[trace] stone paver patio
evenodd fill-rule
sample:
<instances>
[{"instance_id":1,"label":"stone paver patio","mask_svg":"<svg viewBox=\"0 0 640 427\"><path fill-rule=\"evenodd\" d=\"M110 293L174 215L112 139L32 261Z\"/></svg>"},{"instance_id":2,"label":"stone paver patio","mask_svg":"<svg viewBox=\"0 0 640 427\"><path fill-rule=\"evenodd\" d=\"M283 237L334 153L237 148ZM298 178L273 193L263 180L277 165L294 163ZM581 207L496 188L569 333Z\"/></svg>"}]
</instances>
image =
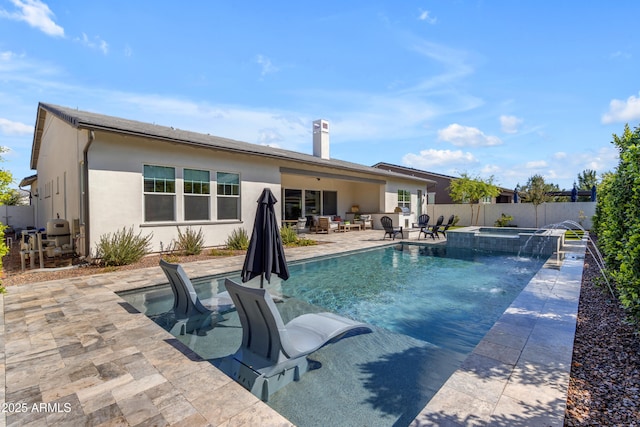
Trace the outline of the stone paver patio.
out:
<instances>
[{"instance_id":1,"label":"stone paver patio","mask_svg":"<svg viewBox=\"0 0 640 427\"><path fill-rule=\"evenodd\" d=\"M1 295L0 336L3 410L0 425L15 426L72 425L285 426L291 423L194 353L146 317L132 309L115 292L167 283L160 267L9 287L6 295ZM584 253L584 243L576 242L566 245L565 252L551 260L533 279L459 369L440 390L413 422L413 426L436 425L563 425ZM381 239L383 230L312 235L329 243L286 251L289 261L386 245L392 242ZM241 270L244 257L229 258L185 264L184 268L192 278Z\"/></svg>"}]
</instances>

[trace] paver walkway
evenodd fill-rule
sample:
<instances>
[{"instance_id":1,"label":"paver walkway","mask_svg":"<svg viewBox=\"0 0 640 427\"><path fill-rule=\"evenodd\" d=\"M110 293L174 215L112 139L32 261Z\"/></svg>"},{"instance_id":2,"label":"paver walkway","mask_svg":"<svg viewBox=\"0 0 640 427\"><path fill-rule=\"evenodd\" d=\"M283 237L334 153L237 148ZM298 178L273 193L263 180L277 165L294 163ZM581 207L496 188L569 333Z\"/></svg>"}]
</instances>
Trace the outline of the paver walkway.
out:
<instances>
[{"instance_id":1,"label":"paver walkway","mask_svg":"<svg viewBox=\"0 0 640 427\"><path fill-rule=\"evenodd\" d=\"M183 345L145 316L132 309L114 292L167 283L159 267L9 287L7 295L0 295L0 383L0 392L3 405L0 426L125 425L222 426L287 426L291 423ZM432 400L416 420L414 425L469 425L469 421L482 424L524 420L531 409L543 409L550 403L557 410L544 421L556 426L565 399L577 307L574 283L562 275L577 276L580 267L578 248L574 263L565 261L561 268L551 269L531 289L527 287L465 364ZM330 243L287 250L288 261L386 245L392 242L381 239L383 231L373 230L312 236ZM241 270L244 257L231 257L220 260L195 262L183 265L188 275L198 277ZM544 368L545 383L533 373ZM476 388L488 386L490 394ZM555 351L544 356L549 347ZM580 277L576 279L579 293Z\"/></svg>"}]
</instances>

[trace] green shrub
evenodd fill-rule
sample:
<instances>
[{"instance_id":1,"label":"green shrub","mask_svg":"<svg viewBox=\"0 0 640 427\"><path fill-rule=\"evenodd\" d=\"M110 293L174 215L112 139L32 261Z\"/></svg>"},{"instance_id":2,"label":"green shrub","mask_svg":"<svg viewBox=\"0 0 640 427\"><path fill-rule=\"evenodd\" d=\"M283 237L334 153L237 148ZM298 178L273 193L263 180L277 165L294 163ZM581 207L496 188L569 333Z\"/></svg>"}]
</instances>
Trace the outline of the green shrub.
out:
<instances>
[{"instance_id":1,"label":"green shrub","mask_svg":"<svg viewBox=\"0 0 640 427\"><path fill-rule=\"evenodd\" d=\"M237 250L244 250L248 249L249 243L249 238L244 228L239 228L232 231L231 235L227 238L226 245L228 249Z\"/></svg>"},{"instance_id":2,"label":"green shrub","mask_svg":"<svg viewBox=\"0 0 640 427\"><path fill-rule=\"evenodd\" d=\"M212 248L209 253L210 256L232 256L236 254L230 249L226 249Z\"/></svg>"},{"instance_id":3,"label":"green shrub","mask_svg":"<svg viewBox=\"0 0 640 427\"><path fill-rule=\"evenodd\" d=\"M5 229L8 227L1 224L0 225L0 276L2 273L3 269L2 258L9 253L10 248L6 246L5 239ZM0 293L5 293L6 291L5 287L0 283Z\"/></svg>"},{"instance_id":4,"label":"green shrub","mask_svg":"<svg viewBox=\"0 0 640 427\"><path fill-rule=\"evenodd\" d=\"M494 225L497 227L507 227L513 219L513 216L502 213L500 218L495 221Z\"/></svg>"},{"instance_id":5,"label":"green shrub","mask_svg":"<svg viewBox=\"0 0 640 427\"><path fill-rule=\"evenodd\" d=\"M619 162L614 172L605 174L598 188L598 195L593 228L598 237L598 243L604 255L607 268L615 282L621 303L636 320L640 320L640 127L636 127L632 132L627 124L622 136L613 135L613 142L619 152Z\"/></svg>"},{"instance_id":6,"label":"green shrub","mask_svg":"<svg viewBox=\"0 0 640 427\"><path fill-rule=\"evenodd\" d=\"M179 227L178 227L178 240L176 243L176 248L185 255L199 255L202 251L204 244L204 238L203 233L201 227L198 232L197 232L190 227L187 227L183 235Z\"/></svg>"},{"instance_id":7,"label":"green shrub","mask_svg":"<svg viewBox=\"0 0 640 427\"><path fill-rule=\"evenodd\" d=\"M166 262L175 264L180 262L180 257L176 255L169 253L171 254L162 255L161 258L166 261Z\"/></svg>"},{"instance_id":8,"label":"green shrub","mask_svg":"<svg viewBox=\"0 0 640 427\"><path fill-rule=\"evenodd\" d=\"M317 241L310 239L303 238L299 238L296 243L296 246L310 246L317 245Z\"/></svg>"},{"instance_id":9,"label":"green shrub","mask_svg":"<svg viewBox=\"0 0 640 427\"><path fill-rule=\"evenodd\" d=\"M298 240L298 236L296 230L291 227L285 226L280 229L280 233L283 245L287 245L296 244Z\"/></svg>"},{"instance_id":10,"label":"green shrub","mask_svg":"<svg viewBox=\"0 0 640 427\"><path fill-rule=\"evenodd\" d=\"M150 242L153 234L143 237L140 233L136 236L133 231L133 226L127 230L124 226L122 230L100 236L99 241L97 245L96 256L104 266L118 266L131 264L138 261L149 252Z\"/></svg>"}]
</instances>

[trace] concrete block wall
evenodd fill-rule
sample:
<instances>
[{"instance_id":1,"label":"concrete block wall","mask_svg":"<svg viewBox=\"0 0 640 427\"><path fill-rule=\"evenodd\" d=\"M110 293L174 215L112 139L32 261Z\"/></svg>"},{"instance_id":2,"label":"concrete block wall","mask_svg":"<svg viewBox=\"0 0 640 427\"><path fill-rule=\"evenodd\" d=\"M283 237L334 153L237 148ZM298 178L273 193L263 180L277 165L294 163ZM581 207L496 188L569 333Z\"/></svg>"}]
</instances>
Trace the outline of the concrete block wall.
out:
<instances>
[{"instance_id":1,"label":"concrete block wall","mask_svg":"<svg viewBox=\"0 0 640 427\"><path fill-rule=\"evenodd\" d=\"M430 214L430 223L435 223L438 216L443 215L446 220L452 214L457 215L460 219L457 225L462 226L476 225L481 226L494 226L495 221L500 218L502 213L513 216L512 224L522 228L536 228L552 224L557 224L567 220L574 221L579 224L581 223L584 229L589 230L592 226L592 218L595 213L596 202L564 202L560 203L544 203L538 206L537 213L537 225L536 221L536 213L534 205L529 203L507 204L481 204L477 224L475 219L478 212L478 205L473 205L473 225L471 221L471 207L467 204L438 204L428 205L425 213Z\"/></svg>"}]
</instances>

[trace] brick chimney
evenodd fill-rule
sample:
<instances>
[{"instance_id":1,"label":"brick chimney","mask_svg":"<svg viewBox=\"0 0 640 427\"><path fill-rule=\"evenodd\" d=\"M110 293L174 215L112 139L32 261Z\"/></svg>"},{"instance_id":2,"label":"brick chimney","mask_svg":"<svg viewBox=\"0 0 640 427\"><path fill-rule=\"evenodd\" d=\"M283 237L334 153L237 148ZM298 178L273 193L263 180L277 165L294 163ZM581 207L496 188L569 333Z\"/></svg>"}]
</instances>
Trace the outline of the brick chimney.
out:
<instances>
[{"instance_id":1,"label":"brick chimney","mask_svg":"<svg viewBox=\"0 0 640 427\"><path fill-rule=\"evenodd\" d=\"M313 155L320 158L325 159L329 159L330 157L329 153L330 149L329 144L329 125L328 121L320 119L313 121Z\"/></svg>"}]
</instances>

